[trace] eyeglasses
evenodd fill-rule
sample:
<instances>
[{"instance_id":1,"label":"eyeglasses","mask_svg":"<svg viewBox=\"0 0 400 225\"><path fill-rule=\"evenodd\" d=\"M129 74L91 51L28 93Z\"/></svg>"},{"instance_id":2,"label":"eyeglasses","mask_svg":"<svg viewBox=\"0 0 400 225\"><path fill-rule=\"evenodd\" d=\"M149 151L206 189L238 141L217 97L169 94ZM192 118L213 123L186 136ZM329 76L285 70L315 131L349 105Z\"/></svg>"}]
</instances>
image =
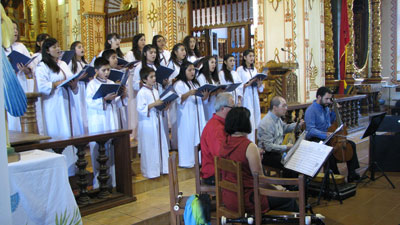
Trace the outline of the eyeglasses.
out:
<instances>
[{"instance_id":1,"label":"eyeglasses","mask_svg":"<svg viewBox=\"0 0 400 225\"><path fill-rule=\"evenodd\" d=\"M235 106L228 106L226 105L222 107L233 109L232 108Z\"/></svg>"}]
</instances>

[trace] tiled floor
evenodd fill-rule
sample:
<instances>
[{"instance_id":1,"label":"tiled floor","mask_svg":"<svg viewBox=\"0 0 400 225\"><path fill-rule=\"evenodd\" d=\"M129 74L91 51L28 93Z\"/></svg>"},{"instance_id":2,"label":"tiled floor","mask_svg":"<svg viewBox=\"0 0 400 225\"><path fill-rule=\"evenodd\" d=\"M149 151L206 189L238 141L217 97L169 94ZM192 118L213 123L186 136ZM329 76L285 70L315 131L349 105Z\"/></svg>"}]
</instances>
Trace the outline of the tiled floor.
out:
<instances>
[{"instance_id":1,"label":"tiled floor","mask_svg":"<svg viewBox=\"0 0 400 225\"><path fill-rule=\"evenodd\" d=\"M341 206L339 201L334 200L328 201L322 200L320 205L313 207L314 213L318 213L322 214L326 217L325 221L327 225L395 225L400 224L400 173L387 173L392 181L396 185L396 189L392 189L388 182L383 177L373 182L366 183L362 183L358 186L356 196L346 199ZM136 195L138 201L83 217L83 223L86 225L95 225L112 224L123 225L128 224L153 225L164 225L169 224L169 219L168 215L169 209L169 193L168 186L159 188ZM365 167L368 160L368 143L361 143L359 136L362 133L354 135L354 140L359 140L356 146L363 146L363 148L358 148L357 151L361 167ZM192 195L195 191L194 178L179 183L180 189L184 195ZM346 173L345 163L339 164L340 172ZM310 202L315 202L315 199L310 199ZM156 218L151 220L148 218Z\"/></svg>"}]
</instances>

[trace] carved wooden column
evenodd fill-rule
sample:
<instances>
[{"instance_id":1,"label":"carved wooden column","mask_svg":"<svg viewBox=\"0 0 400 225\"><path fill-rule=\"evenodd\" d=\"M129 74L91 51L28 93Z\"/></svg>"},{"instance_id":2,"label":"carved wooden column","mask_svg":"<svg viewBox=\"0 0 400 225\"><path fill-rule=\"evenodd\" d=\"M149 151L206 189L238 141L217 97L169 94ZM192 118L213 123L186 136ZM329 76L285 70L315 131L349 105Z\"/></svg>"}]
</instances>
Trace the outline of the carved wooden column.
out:
<instances>
[{"instance_id":1,"label":"carved wooden column","mask_svg":"<svg viewBox=\"0 0 400 225\"><path fill-rule=\"evenodd\" d=\"M46 0L39 0L37 1L38 5L39 17L39 21L40 25L39 30L40 33L48 33L47 22L47 5Z\"/></svg>"},{"instance_id":2,"label":"carved wooden column","mask_svg":"<svg viewBox=\"0 0 400 225\"><path fill-rule=\"evenodd\" d=\"M381 0L372 0L372 33L373 31L372 38L372 65L371 70L372 76L367 79L368 84L369 83L380 83L382 79L381 74L382 69L381 60Z\"/></svg>"},{"instance_id":3,"label":"carved wooden column","mask_svg":"<svg viewBox=\"0 0 400 225\"><path fill-rule=\"evenodd\" d=\"M86 167L88 163L85 158L85 149L87 145L88 144L83 144L85 145L75 145L75 146L78 150L77 154L78 158L77 162L76 160L76 165L79 169L77 174L79 177L78 181L77 179L77 184L79 187L79 194L77 197L77 203L80 205L86 205L90 203L90 198L88 195L88 191L87 187L89 182L88 181L87 176L88 172L86 169Z\"/></svg>"},{"instance_id":4,"label":"carved wooden column","mask_svg":"<svg viewBox=\"0 0 400 225\"><path fill-rule=\"evenodd\" d=\"M108 169L107 162L109 158L106 154L106 150L105 145L106 141L97 141L98 146L99 144L98 151L99 154L96 160L98 161L99 165L99 174L97 178L99 182L99 188L100 192L98 194L98 198L105 199L103 198L107 198L110 196L109 187L107 183L110 178L110 176L107 171L108 171Z\"/></svg>"},{"instance_id":5,"label":"carved wooden column","mask_svg":"<svg viewBox=\"0 0 400 225\"><path fill-rule=\"evenodd\" d=\"M354 64L354 33L353 4L354 0L347 0L347 4L348 9L347 10L348 16L349 32L350 40L347 49L347 60L346 71L346 75L345 79L347 84L353 87L355 82L354 75L355 71Z\"/></svg>"},{"instance_id":6,"label":"carved wooden column","mask_svg":"<svg viewBox=\"0 0 400 225\"><path fill-rule=\"evenodd\" d=\"M325 33L325 85L331 89L337 85L335 81L335 77L334 76L335 72L334 61L334 53L333 48L334 50L333 35L332 14L331 1L324 1L325 27L324 25Z\"/></svg>"},{"instance_id":7,"label":"carved wooden column","mask_svg":"<svg viewBox=\"0 0 400 225\"><path fill-rule=\"evenodd\" d=\"M27 101L27 110L24 115L20 117L21 129L22 132L39 134L38 129L36 117L36 113L35 104L38 99L40 95L39 93L26 93Z\"/></svg>"}]
</instances>

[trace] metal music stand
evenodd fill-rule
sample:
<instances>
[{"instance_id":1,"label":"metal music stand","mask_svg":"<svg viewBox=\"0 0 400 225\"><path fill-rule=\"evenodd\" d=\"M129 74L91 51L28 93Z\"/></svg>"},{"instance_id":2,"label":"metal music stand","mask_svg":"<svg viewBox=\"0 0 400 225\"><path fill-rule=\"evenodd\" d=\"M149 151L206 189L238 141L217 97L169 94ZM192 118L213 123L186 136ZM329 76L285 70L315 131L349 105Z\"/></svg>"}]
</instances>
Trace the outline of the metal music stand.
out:
<instances>
[{"instance_id":1,"label":"metal music stand","mask_svg":"<svg viewBox=\"0 0 400 225\"><path fill-rule=\"evenodd\" d=\"M396 189L394 185L382 169L375 160L374 158L374 154L376 142L375 137L376 137L376 133L380 125L384 119L387 112L383 112L383 113L376 115L373 116L369 125L361 139L368 137L370 137L370 141L369 160L369 164L362 177L367 177L371 180L374 181L378 179L383 176L384 176L394 189ZM382 175L376 178L375 177L375 172L377 168L382 174ZM365 175L369 170L370 172L370 176ZM356 185L360 184L361 178L357 183Z\"/></svg>"}]
</instances>

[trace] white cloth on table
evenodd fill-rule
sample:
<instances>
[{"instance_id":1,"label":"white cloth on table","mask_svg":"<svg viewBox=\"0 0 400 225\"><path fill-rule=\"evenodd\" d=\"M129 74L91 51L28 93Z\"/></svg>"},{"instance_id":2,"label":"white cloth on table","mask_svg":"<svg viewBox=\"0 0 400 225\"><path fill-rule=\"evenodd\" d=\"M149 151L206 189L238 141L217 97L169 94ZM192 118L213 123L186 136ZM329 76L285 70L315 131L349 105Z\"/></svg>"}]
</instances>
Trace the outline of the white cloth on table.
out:
<instances>
[{"instance_id":1,"label":"white cloth on table","mask_svg":"<svg viewBox=\"0 0 400 225\"><path fill-rule=\"evenodd\" d=\"M68 217L68 223L77 224L82 224L80 212L69 183L65 156L58 154L37 150L21 152L21 160L17 162L9 163L8 166L10 185L13 224L17 225L26 224L33 225L52 224L56 224L56 217L59 221L63 216Z\"/></svg>"}]
</instances>

